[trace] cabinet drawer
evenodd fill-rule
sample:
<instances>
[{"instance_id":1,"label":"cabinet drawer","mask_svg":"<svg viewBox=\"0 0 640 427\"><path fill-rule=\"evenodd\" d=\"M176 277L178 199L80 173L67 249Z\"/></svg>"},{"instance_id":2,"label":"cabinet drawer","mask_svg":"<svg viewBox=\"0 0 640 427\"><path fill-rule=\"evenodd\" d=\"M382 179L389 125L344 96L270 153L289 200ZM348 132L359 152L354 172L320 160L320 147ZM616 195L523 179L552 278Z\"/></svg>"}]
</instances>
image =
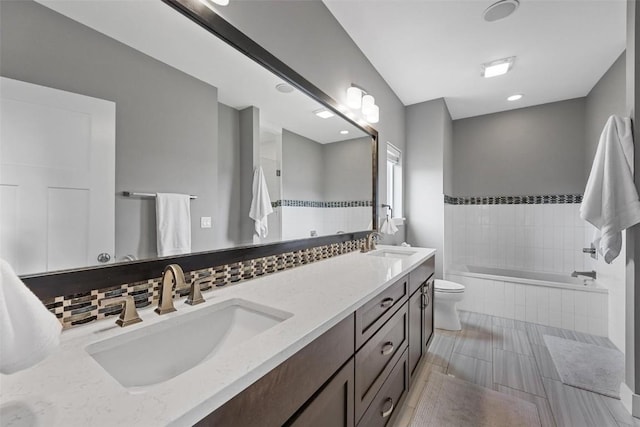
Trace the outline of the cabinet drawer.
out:
<instances>
[{"instance_id":1,"label":"cabinet drawer","mask_svg":"<svg viewBox=\"0 0 640 427\"><path fill-rule=\"evenodd\" d=\"M404 304L389 321L356 353L355 359L356 371L355 392L356 420L362 415L375 396L393 367L402 355L408 344L408 304Z\"/></svg>"},{"instance_id":2,"label":"cabinet drawer","mask_svg":"<svg viewBox=\"0 0 640 427\"><path fill-rule=\"evenodd\" d=\"M359 427L382 427L393 424L390 423L396 418L396 412L399 411L404 397L408 389L409 379L408 381L409 372L407 351L405 351L400 359L394 367L378 393L375 397L358 424Z\"/></svg>"},{"instance_id":3,"label":"cabinet drawer","mask_svg":"<svg viewBox=\"0 0 640 427\"><path fill-rule=\"evenodd\" d=\"M356 348L360 348L393 314L407 299L408 295L408 276L405 276L399 280L377 296L356 311L356 337L355 335Z\"/></svg>"},{"instance_id":4,"label":"cabinet drawer","mask_svg":"<svg viewBox=\"0 0 640 427\"><path fill-rule=\"evenodd\" d=\"M435 256L433 256L415 269L409 273L409 291L411 296L435 271Z\"/></svg>"}]
</instances>

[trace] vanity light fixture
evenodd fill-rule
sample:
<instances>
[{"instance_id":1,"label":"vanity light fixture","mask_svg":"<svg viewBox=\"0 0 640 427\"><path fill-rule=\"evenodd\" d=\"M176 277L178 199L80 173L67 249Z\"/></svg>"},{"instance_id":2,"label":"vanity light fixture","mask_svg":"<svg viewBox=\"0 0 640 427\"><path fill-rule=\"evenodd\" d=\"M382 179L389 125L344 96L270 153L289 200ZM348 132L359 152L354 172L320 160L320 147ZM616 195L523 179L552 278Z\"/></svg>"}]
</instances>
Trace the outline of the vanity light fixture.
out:
<instances>
[{"instance_id":1,"label":"vanity light fixture","mask_svg":"<svg viewBox=\"0 0 640 427\"><path fill-rule=\"evenodd\" d=\"M368 94L366 90L352 83L351 86L347 89L346 98L346 102L349 107L353 109L361 109L364 118L370 123L377 123L379 120L379 108L375 103L375 99L372 95Z\"/></svg>"},{"instance_id":2,"label":"vanity light fixture","mask_svg":"<svg viewBox=\"0 0 640 427\"><path fill-rule=\"evenodd\" d=\"M229 4L229 0L200 0L200 2L209 8L215 11L216 10L212 8L216 5L221 6L226 6Z\"/></svg>"},{"instance_id":3,"label":"vanity light fixture","mask_svg":"<svg viewBox=\"0 0 640 427\"><path fill-rule=\"evenodd\" d=\"M510 57L508 58L501 59L487 63L482 64L481 69L481 75L486 78L494 77L505 74L510 71L513 66L516 57Z\"/></svg>"},{"instance_id":4,"label":"vanity light fixture","mask_svg":"<svg viewBox=\"0 0 640 427\"><path fill-rule=\"evenodd\" d=\"M515 94L508 97L507 98L508 101L516 101L522 99L524 95L522 94Z\"/></svg>"},{"instance_id":5,"label":"vanity light fixture","mask_svg":"<svg viewBox=\"0 0 640 427\"><path fill-rule=\"evenodd\" d=\"M324 108L323 108L313 111L314 114L321 118L326 119L334 116L334 114L328 110Z\"/></svg>"}]
</instances>

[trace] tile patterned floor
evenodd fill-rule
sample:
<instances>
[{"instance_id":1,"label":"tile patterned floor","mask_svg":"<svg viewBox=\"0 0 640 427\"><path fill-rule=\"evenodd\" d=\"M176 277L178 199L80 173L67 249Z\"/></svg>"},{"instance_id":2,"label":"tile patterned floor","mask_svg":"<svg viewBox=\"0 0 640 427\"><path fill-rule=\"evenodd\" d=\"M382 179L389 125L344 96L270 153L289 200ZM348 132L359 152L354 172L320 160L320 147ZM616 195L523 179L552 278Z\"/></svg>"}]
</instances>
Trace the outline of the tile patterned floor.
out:
<instances>
[{"instance_id":1,"label":"tile patterned floor","mask_svg":"<svg viewBox=\"0 0 640 427\"><path fill-rule=\"evenodd\" d=\"M464 330L457 332L437 330L421 370L418 374L394 427L408 427L423 389L431 371L441 372L513 396L532 402L536 405L543 427L640 427L640 420L630 416L618 400L566 385L561 382L543 339L543 335L551 335L615 349L609 339L578 332L469 312L459 312Z\"/></svg>"}]
</instances>

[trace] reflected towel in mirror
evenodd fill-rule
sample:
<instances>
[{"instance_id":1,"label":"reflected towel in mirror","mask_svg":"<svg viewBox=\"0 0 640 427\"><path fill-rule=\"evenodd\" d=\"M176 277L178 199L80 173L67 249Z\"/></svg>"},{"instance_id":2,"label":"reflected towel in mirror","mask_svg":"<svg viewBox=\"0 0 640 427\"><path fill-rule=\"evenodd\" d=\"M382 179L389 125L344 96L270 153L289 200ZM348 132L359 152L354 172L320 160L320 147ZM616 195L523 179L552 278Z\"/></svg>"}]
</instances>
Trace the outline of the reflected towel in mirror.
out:
<instances>
[{"instance_id":1,"label":"reflected towel in mirror","mask_svg":"<svg viewBox=\"0 0 640 427\"><path fill-rule=\"evenodd\" d=\"M265 177L261 166L257 166L254 171L253 182L253 196L249 214L250 218L254 220L255 226L255 231L258 236L262 238L266 238L268 234L268 225L267 216L273 212L273 211Z\"/></svg>"},{"instance_id":2,"label":"reflected towel in mirror","mask_svg":"<svg viewBox=\"0 0 640 427\"><path fill-rule=\"evenodd\" d=\"M62 325L53 313L49 312L37 296L31 292L15 273L11 266L5 261L0 258L0 373L9 374L29 368L44 359L58 347Z\"/></svg>"},{"instance_id":3,"label":"reflected towel in mirror","mask_svg":"<svg viewBox=\"0 0 640 427\"><path fill-rule=\"evenodd\" d=\"M187 254L191 252L191 225L190 202L190 195L186 194L160 193L156 193L157 245L158 256L170 256L183 254Z\"/></svg>"}]
</instances>

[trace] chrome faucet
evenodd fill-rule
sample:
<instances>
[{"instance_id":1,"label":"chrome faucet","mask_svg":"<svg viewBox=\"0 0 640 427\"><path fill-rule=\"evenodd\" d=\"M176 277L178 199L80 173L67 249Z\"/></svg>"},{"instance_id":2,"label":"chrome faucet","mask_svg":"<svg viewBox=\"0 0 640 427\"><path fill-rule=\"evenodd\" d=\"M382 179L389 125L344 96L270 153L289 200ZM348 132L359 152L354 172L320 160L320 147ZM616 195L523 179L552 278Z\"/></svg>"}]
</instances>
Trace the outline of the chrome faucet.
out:
<instances>
[{"instance_id":1,"label":"chrome faucet","mask_svg":"<svg viewBox=\"0 0 640 427\"><path fill-rule=\"evenodd\" d=\"M187 288L183 270L178 264L171 264L164 268L162 279L162 283L160 289L160 293L158 302L158 306L154 311L160 315L176 311L173 302L173 291L174 289L178 290Z\"/></svg>"},{"instance_id":2,"label":"chrome faucet","mask_svg":"<svg viewBox=\"0 0 640 427\"><path fill-rule=\"evenodd\" d=\"M361 248L361 252L365 253L376 249L375 242L377 240L382 237L382 235L376 231L373 231L367 236L366 241L362 246Z\"/></svg>"},{"instance_id":3,"label":"chrome faucet","mask_svg":"<svg viewBox=\"0 0 640 427\"><path fill-rule=\"evenodd\" d=\"M573 277L583 276L591 278L595 280L596 278L596 271L592 270L593 271L573 271L571 275Z\"/></svg>"}]
</instances>

